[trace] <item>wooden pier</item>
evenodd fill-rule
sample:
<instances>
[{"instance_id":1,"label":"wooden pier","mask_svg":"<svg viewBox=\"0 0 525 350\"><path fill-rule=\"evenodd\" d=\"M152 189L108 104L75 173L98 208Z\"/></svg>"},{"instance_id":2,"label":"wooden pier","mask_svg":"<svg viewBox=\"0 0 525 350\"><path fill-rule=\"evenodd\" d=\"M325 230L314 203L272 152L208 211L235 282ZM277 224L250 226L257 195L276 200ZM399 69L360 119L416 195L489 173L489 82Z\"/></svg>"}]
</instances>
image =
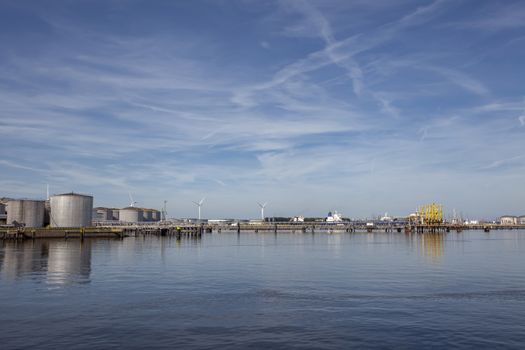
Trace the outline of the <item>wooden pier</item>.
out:
<instances>
[{"instance_id":1,"label":"wooden pier","mask_svg":"<svg viewBox=\"0 0 525 350\"><path fill-rule=\"evenodd\" d=\"M495 230L508 230L516 229L525 230L525 225L514 225L484 224L472 225L438 224L429 225L415 224L402 224L392 223L375 225L371 225L364 223L340 223L336 224L320 223L273 223L251 224L238 224L234 226L216 225L210 225L212 231L220 232L224 230L241 232L245 231L264 232L277 232L286 231L294 233L299 232L307 233L320 232L364 232L371 233L375 232L398 233L432 233L461 232L467 230L481 230L488 232Z\"/></svg>"},{"instance_id":2,"label":"wooden pier","mask_svg":"<svg viewBox=\"0 0 525 350\"><path fill-rule=\"evenodd\" d=\"M84 228L29 228L21 227L17 228L7 227L0 228L0 239L6 240L11 239L17 240L47 238L79 239L90 238L122 238L130 236L159 236L174 237L178 239L185 238L201 238L203 234L215 232L220 233L224 231L263 233L263 232L320 233L327 233L344 232L348 233L361 232L372 233L376 232L397 233L436 233L461 232L467 230L481 230L488 232L495 230L525 230L525 225L502 225L494 224L460 225L444 224L426 225L414 224L410 225L393 223L377 225L371 225L364 223L345 223L331 224L314 222L316 223L268 223L254 224L240 223L236 225L202 224L167 225L158 223L145 225L100 226Z\"/></svg>"},{"instance_id":3,"label":"wooden pier","mask_svg":"<svg viewBox=\"0 0 525 350\"><path fill-rule=\"evenodd\" d=\"M164 236L172 236L177 238L188 237L193 237L197 238L201 237L204 232L211 232L211 228L201 225L171 226L167 227L155 225L147 225L142 226L123 226L75 228L28 228L24 227L12 228L0 228L0 239L7 240L19 240L49 238L76 239L93 238L116 238L120 239L131 236L145 236L149 235Z\"/></svg>"},{"instance_id":4,"label":"wooden pier","mask_svg":"<svg viewBox=\"0 0 525 350\"><path fill-rule=\"evenodd\" d=\"M126 236L120 228L101 228L97 227L81 228L31 228L19 227L17 228L0 228L0 239L8 240L9 239L19 240L28 239L53 238L75 239L94 238L122 238Z\"/></svg>"}]
</instances>

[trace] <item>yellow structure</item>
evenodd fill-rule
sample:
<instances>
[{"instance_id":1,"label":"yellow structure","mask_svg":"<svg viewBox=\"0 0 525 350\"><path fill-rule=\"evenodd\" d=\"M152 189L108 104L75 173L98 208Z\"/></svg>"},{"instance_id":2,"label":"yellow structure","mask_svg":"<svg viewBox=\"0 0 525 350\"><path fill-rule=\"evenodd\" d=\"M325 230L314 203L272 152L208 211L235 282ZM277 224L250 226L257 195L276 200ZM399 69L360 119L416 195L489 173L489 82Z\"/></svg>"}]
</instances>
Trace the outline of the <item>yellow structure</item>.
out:
<instances>
[{"instance_id":1,"label":"yellow structure","mask_svg":"<svg viewBox=\"0 0 525 350\"><path fill-rule=\"evenodd\" d=\"M439 224L444 223L443 211L443 207L441 204L431 203L433 204L424 205L420 206L417 211L417 215L420 224L428 225Z\"/></svg>"}]
</instances>

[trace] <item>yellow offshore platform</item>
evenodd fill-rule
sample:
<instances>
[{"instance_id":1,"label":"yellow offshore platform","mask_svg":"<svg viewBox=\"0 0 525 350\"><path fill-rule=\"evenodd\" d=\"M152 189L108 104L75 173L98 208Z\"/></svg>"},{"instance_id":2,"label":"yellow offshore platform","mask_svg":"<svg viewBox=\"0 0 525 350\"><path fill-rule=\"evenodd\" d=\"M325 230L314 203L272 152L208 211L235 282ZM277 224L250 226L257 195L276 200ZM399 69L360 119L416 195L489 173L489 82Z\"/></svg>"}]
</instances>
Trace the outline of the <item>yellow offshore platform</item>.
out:
<instances>
[{"instance_id":1,"label":"yellow offshore platform","mask_svg":"<svg viewBox=\"0 0 525 350\"><path fill-rule=\"evenodd\" d=\"M433 204L423 205L418 208L416 214L420 224L426 225L430 225L441 224L444 222L443 211L443 207L441 204L431 203Z\"/></svg>"}]
</instances>

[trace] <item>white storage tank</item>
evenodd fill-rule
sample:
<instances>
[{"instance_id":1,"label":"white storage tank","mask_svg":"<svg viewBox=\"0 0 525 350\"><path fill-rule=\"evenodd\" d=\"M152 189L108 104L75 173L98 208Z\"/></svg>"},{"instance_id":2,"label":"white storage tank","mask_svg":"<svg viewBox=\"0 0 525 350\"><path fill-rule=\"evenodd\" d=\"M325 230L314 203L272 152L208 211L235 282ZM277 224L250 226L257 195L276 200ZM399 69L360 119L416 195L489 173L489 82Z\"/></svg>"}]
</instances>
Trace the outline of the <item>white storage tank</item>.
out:
<instances>
[{"instance_id":1,"label":"white storage tank","mask_svg":"<svg viewBox=\"0 0 525 350\"><path fill-rule=\"evenodd\" d=\"M125 207L127 208L120 209L119 212L119 221L129 223L135 223L142 222L143 220L143 211L141 208L131 207Z\"/></svg>"},{"instance_id":2,"label":"white storage tank","mask_svg":"<svg viewBox=\"0 0 525 350\"><path fill-rule=\"evenodd\" d=\"M45 205L44 222L44 226L46 226L46 227L50 225L50 203L49 199L45 201Z\"/></svg>"},{"instance_id":3,"label":"white storage tank","mask_svg":"<svg viewBox=\"0 0 525 350\"><path fill-rule=\"evenodd\" d=\"M51 227L86 227L92 225L93 201L93 197L92 196L73 193L67 193L65 194L55 195L50 198L51 213L50 214L50 223Z\"/></svg>"},{"instance_id":4,"label":"white storage tank","mask_svg":"<svg viewBox=\"0 0 525 350\"><path fill-rule=\"evenodd\" d=\"M156 210L153 210L152 215L152 221L156 222L161 221L161 218L160 211Z\"/></svg>"},{"instance_id":5,"label":"white storage tank","mask_svg":"<svg viewBox=\"0 0 525 350\"><path fill-rule=\"evenodd\" d=\"M503 225L516 225L518 222L518 218L515 216L507 215L505 215L500 218L500 224Z\"/></svg>"},{"instance_id":6,"label":"white storage tank","mask_svg":"<svg viewBox=\"0 0 525 350\"><path fill-rule=\"evenodd\" d=\"M112 209L108 208L100 207L98 207L93 209L93 216L92 220L95 221L104 221L113 220L113 216Z\"/></svg>"},{"instance_id":7,"label":"white storage tank","mask_svg":"<svg viewBox=\"0 0 525 350\"><path fill-rule=\"evenodd\" d=\"M153 221L152 218L153 214L153 210L149 209L144 209L143 212L143 217L142 221L146 222L150 222Z\"/></svg>"},{"instance_id":8,"label":"white storage tank","mask_svg":"<svg viewBox=\"0 0 525 350\"><path fill-rule=\"evenodd\" d=\"M45 201L41 200L29 200L24 199L20 200L9 200L7 204L7 224L23 224L27 227L43 227L44 223L45 207Z\"/></svg>"}]
</instances>

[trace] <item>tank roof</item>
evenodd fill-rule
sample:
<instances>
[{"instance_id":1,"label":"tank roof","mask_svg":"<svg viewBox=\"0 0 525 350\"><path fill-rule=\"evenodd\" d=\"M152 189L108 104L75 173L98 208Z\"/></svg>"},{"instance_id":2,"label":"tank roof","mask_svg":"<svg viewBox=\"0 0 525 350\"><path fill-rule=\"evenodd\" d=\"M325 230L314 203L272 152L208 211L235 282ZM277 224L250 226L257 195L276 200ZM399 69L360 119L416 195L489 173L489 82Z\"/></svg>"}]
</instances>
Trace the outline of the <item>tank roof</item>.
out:
<instances>
[{"instance_id":1,"label":"tank roof","mask_svg":"<svg viewBox=\"0 0 525 350\"><path fill-rule=\"evenodd\" d=\"M74 196L89 197L93 197L92 195L88 195L76 193L75 192L71 192L69 193L55 194L52 196L50 197L67 196Z\"/></svg>"},{"instance_id":2,"label":"tank roof","mask_svg":"<svg viewBox=\"0 0 525 350\"><path fill-rule=\"evenodd\" d=\"M144 210L144 209L136 207L131 207L127 206L129 207L125 207L119 210L133 210L140 211Z\"/></svg>"}]
</instances>

